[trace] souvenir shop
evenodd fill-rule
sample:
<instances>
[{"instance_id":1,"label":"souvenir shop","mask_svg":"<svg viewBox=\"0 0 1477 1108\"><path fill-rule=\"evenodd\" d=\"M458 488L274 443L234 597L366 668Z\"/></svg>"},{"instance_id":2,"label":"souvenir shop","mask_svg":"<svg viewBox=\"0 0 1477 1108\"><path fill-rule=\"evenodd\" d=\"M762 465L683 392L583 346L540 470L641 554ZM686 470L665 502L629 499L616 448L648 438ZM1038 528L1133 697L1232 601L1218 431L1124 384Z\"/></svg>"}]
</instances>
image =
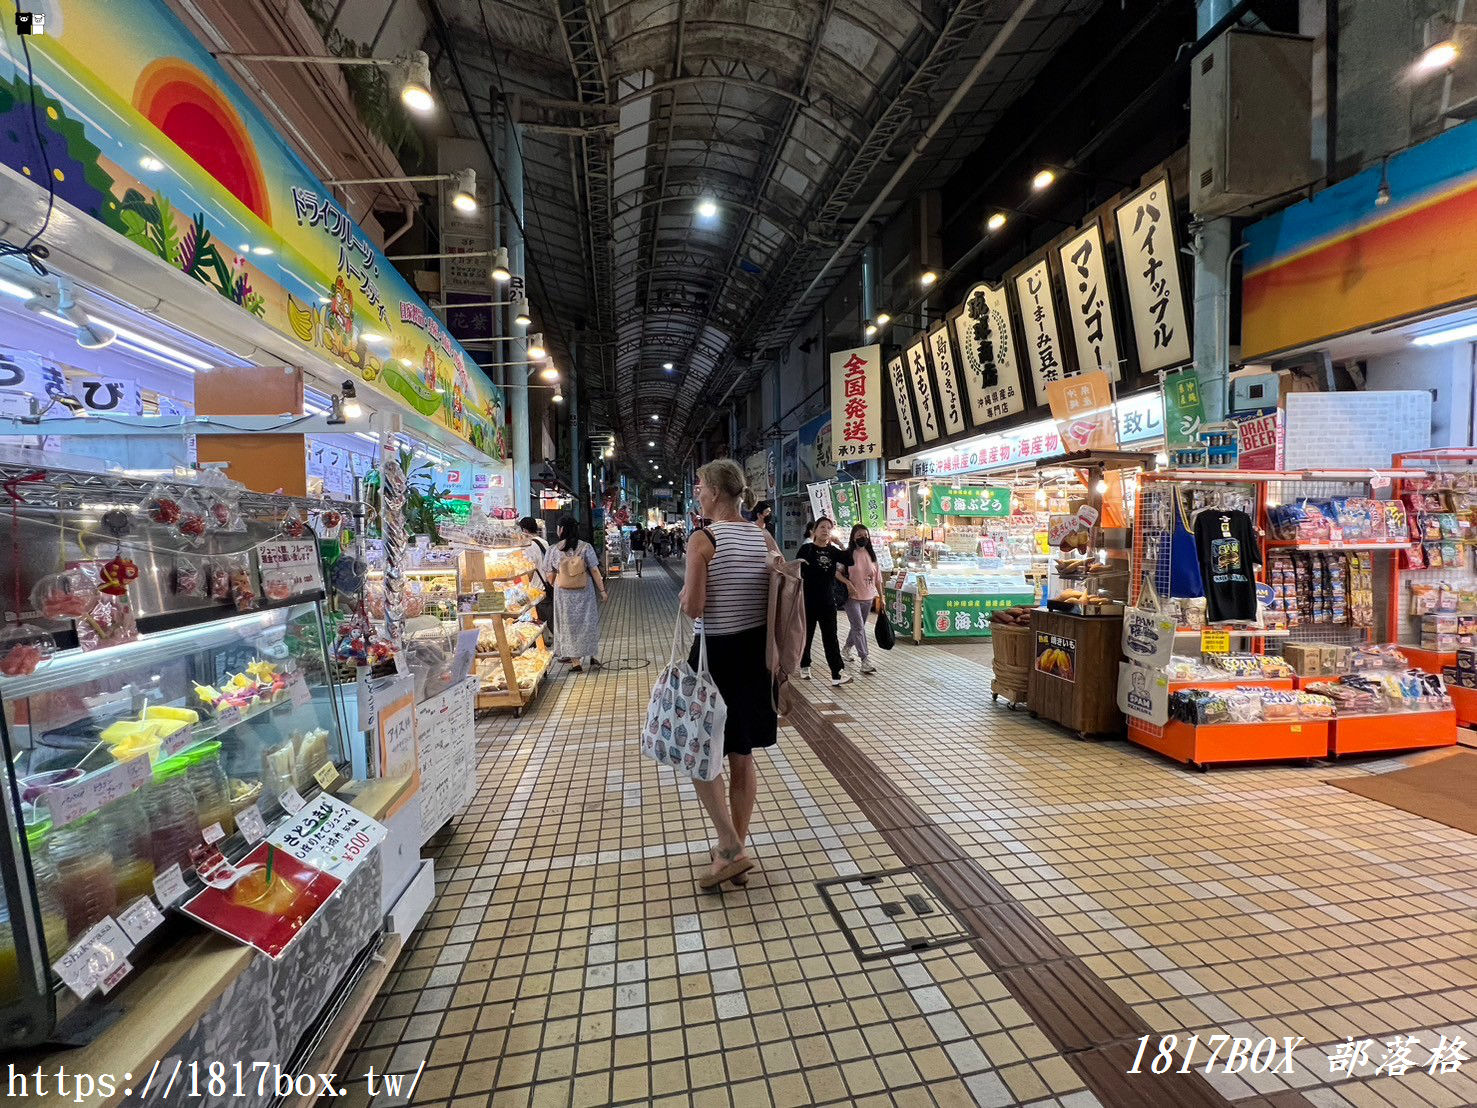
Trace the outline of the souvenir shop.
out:
<instances>
[{"instance_id":1,"label":"souvenir shop","mask_svg":"<svg viewBox=\"0 0 1477 1108\"><path fill-rule=\"evenodd\" d=\"M435 894L423 844L468 802L475 787L474 718L478 710L520 710L536 692L549 660L532 562L510 516L504 397L413 291L184 29L168 23L149 49L188 60L235 109L262 160L274 205L245 206L133 112L107 135L67 114L101 106L84 58L69 72L34 49L56 141L99 168L52 197L0 146L0 223L47 230L45 260L0 259L0 482L8 556L0 561L0 732L8 777L0 818L0 992L4 1045L51 1070L141 1074L161 1054L209 1063L214 1043L299 1073L329 1070ZM345 256L363 258L362 282L339 269ZM347 256L326 220L354 244Z\"/></svg>"}]
</instances>

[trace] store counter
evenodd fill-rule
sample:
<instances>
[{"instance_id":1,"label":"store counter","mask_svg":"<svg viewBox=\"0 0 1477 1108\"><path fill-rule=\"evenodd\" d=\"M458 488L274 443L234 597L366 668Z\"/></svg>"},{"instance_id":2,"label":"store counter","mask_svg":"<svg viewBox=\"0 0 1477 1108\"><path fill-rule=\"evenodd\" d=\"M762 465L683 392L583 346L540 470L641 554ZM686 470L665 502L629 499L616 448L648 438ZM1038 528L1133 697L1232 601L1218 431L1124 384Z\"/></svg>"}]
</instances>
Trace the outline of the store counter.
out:
<instances>
[{"instance_id":1,"label":"store counter","mask_svg":"<svg viewBox=\"0 0 1477 1108\"><path fill-rule=\"evenodd\" d=\"M1032 662L1029 674L1028 706L1033 717L1048 719L1085 738L1096 735L1117 736L1123 731L1124 718L1117 704L1118 666L1121 655L1123 615L1085 616L1037 608L1031 612Z\"/></svg>"},{"instance_id":2,"label":"store counter","mask_svg":"<svg viewBox=\"0 0 1477 1108\"><path fill-rule=\"evenodd\" d=\"M16 1073L35 1074L38 1067L49 1078L64 1069L68 1075L113 1076L113 1090L69 1091L64 1102L86 1108L105 1108L125 1102L149 1105L191 1101L263 1106L276 1098L274 1089L258 1098L256 1062L278 1063L286 1070L299 1037L319 1018L343 976L380 930L380 851L376 851L279 961L215 933L197 935L171 946L127 981L121 1016L84 1046L24 1052L12 1062ZM389 816L414 788L414 777L363 782L352 796L344 789L340 798L379 821ZM242 1096L210 1097L207 1088L211 1062L224 1062L234 1083L236 1061L243 1063ZM371 967L382 982L402 944L399 936L380 936ZM346 1005L326 1035L332 1040L337 1024L346 1022L357 1006ZM181 1064L170 1100L162 1095L177 1060ZM363 979L351 986L357 995L370 983ZM193 1094L186 1083L193 1077L199 1090ZM293 1033L290 1042L281 1043L280 1032ZM229 1044L229 1058L219 1054Z\"/></svg>"},{"instance_id":3,"label":"store counter","mask_svg":"<svg viewBox=\"0 0 1477 1108\"><path fill-rule=\"evenodd\" d=\"M941 567L892 575L884 588L884 599L889 620L898 636L920 643L925 639L941 639L991 637L991 613L1006 608L1032 605L1035 601L1034 590L1019 573L961 571Z\"/></svg>"}]
</instances>

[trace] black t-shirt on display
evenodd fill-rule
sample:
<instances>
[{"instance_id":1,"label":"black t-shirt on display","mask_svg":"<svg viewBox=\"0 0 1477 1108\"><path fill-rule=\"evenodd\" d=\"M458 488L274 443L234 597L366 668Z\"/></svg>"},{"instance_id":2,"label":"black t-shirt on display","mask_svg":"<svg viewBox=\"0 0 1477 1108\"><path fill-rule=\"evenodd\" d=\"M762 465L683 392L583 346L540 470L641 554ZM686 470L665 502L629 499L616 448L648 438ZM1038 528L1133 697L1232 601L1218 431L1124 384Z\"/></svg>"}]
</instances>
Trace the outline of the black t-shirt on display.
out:
<instances>
[{"instance_id":1,"label":"black t-shirt on display","mask_svg":"<svg viewBox=\"0 0 1477 1108\"><path fill-rule=\"evenodd\" d=\"M1207 621L1214 622L1234 620L1249 621L1256 618L1256 593L1253 566L1262 562L1259 545L1250 517L1244 512L1207 509L1199 514L1194 524L1194 533L1207 603Z\"/></svg>"},{"instance_id":2,"label":"black t-shirt on display","mask_svg":"<svg viewBox=\"0 0 1477 1108\"><path fill-rule=\"evenodd\" d=\"M849 563L845 551L829 545L821 547L812 542L807 542L797 551L797 557L802 563L802 578L807 599L830 604L833 585L836 581L836 570Z\"/></svg>"}]
</instances>

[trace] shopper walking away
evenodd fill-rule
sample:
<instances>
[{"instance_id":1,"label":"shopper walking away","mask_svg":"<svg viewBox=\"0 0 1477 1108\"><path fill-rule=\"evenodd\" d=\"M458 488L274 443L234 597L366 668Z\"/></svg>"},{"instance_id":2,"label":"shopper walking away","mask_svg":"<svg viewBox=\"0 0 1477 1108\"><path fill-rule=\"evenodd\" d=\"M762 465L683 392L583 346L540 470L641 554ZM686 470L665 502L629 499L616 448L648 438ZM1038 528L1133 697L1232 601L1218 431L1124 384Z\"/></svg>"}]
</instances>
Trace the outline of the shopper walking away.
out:
<instances>
[{"instance_id":1,"label":"shopper walking away","mask_svg":"<svg viewBox=\"0 0 1477 1108\"><path fill-rule=\"evenodd\" d=\"M849 583L846 611L850 625L850 631L846 642L847 658L854 649L861 662L860 673L865 674L875 673L877 669L870 663L867 629L867 614L875 608L880 610L880 599L883 582L881 572L872 547L868 528L861 523L853 527L846 550L846 573Z\"/></svg>"},{"instance_id":2,"label":"shopper walking away","mask_svg":"<svg viewBox=\"0 0 1477 1108\"><path fill-rule=\"evenodd\" d=\"M527 538L526 553L536 567L542 566L550 545L539 532L536 520L529 515L519 521L518 528ZM540 622L545 624L547 633L552 634L553 629L554 587L552 581L545 578L542 569L537 567L534 574L545 594L536 606L536 613Z\"/></svg>"},{"instance_id":3,"label":"shopper walking away","mask_svg":"<svg viewBox=\"0 0 1477 1108\"><path fill-rule=\"evenodd\" d=\"M770 562L782 556L770 535L744 521L740 508L745 482L744 471L731 459L720 459L699 467L696 494L709 525L694 532L688 545L681 609L696 621L689 663L695 670L699 663L699 632L705 637L709 671L728 708L723 740L730 773L726 804L723 778L692 782L718 834L710 865L697 883L706 890L726 882L745 884L744 874L755 866L744 850L758 786L752 751L776 744L777 722L766 656Z\"/></svg>"},{"instance_id":4,"label":"shopper walking away","mask_svg":"<svg viewBox=\"0 0 1477 1108\"><path fill-rule=\"evenodd\" d=\"M811 652L816 629L819 624L826 659L832 676L832 685L838 686L850 683L853 679L844 669L838 639L833 588L838 580L846 587L849 596L852 587L846 573L846 552L831 545L833 524L829 518L823 517L816 521L810 540L800 547L796 557L802 562L802 577L804 584L807 628L806 645L801 662L801 677L810 680Z\"/></svg>"},{"instance_id":5,"label":"shopper walking away","mask_svg":"<svg viewBox=\"0 0 1477 1108\"><path fill-rule=\"evenodd\" d=\"M643 525L637 524L630 538L630 544L637 577L641 578L643 565L649 537Z\"/></svg>"},{"instance_id":6,"label":"shopper walking away","mask_svg":"<svg viewBox=\"0 0 1477 1108\"><path fill-rule=\"evenodd\" d=\"M565 515L559 522L556 542L547 552L541 567L544 577L554 583L555 635L555 652L558 657L572 659L572 671L581 672L587 658L592 668L599 665L597 654L600 630L599 603L609 598L594 548L579 538L576 519Z\"/></svg>"}]
</instances>

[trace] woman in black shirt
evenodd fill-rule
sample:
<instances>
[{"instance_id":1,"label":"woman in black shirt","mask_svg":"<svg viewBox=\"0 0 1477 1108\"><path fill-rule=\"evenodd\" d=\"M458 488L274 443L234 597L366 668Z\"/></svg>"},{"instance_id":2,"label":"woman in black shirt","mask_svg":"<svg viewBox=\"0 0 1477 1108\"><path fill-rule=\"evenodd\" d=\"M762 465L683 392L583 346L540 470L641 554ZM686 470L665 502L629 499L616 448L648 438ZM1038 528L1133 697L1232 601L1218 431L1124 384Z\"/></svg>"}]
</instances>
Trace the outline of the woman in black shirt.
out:
<instances>
[{"instance_id":1,"label":"woman in black shirt","mask_svg":"<svg viewBox=\"0 0 1477 1108\"><path fill-rule=\"evenodd\" d=\"M811 650L816 629L819 624L827 662L830 668L834 687L849 683L854 679L844 670L839 646L833 588L838 581L845 586L850 596L853 588L845 571L849 561L845 552L831 545L832 521L824 517L816 521L810 541L800 547L796 557L801 561L807 624L806 646L801 662L801 677L810 680Z\"/></svg>"}]
</instances>

